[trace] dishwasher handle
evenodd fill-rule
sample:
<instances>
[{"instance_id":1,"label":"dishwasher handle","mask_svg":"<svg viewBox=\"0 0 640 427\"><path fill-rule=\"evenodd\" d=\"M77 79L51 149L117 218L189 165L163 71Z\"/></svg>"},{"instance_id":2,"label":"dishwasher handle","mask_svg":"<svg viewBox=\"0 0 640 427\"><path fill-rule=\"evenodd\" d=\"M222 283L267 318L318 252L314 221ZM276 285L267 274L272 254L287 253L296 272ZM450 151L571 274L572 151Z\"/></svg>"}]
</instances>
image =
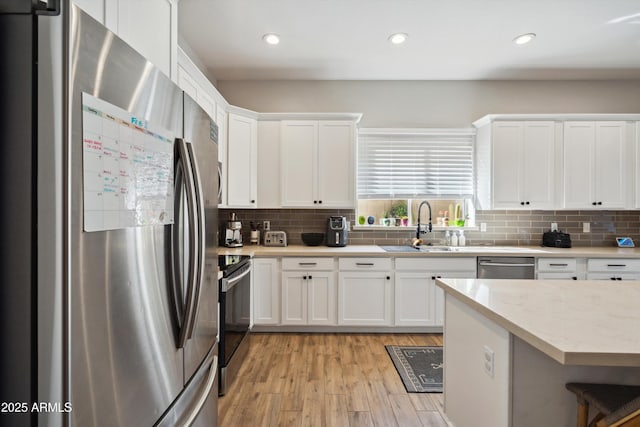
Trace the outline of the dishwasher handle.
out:
<instances>
[{"instance_id":1,"label":"dishwasher handle","mask_svg":"<svg viewBox=\"0 0 640 427\"><path fill-rule=\"evenodd\" d=\"M481 266L486 266L507 267L533 267L536 265L533 263L506 263L487 261L480 261L479 264Z\"/></svg>"}]
</instances>

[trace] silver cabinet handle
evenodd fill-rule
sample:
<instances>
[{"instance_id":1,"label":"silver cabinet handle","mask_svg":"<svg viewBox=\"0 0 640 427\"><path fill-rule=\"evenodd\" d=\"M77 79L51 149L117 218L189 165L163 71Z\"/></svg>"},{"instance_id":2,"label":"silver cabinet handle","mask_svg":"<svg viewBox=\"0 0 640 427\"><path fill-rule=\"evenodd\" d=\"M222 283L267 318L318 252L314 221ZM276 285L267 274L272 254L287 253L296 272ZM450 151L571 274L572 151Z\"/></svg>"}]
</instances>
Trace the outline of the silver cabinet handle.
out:
<instances>
[{"instance_id":1,"label":"silver cabinet handle","mask_svg":"<svg viewBox=\"0 0 640 427\"><path fill-rule=\"evenodd\" d=\"M374 263L357 262L356 261L356 265L359 266L374 266Z\"/></svg>"},{"instance_id":2,"label":"silver cabinet handle","mask_svg":"<svg viewBox=\"0 0 640 427\"><path fill-rule=\"evenodd\" d=\"M553 267L566 267L569 265L565 263L550 263L549 265Z\"/></svg>"}]
</instances>

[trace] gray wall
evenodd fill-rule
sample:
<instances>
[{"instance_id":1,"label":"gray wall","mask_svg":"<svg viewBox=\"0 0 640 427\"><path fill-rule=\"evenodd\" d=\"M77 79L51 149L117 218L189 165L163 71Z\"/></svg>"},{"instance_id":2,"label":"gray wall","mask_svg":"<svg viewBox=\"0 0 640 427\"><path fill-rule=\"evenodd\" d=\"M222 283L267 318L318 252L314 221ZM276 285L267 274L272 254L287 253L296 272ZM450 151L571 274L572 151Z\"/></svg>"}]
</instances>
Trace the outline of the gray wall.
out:
<instances>
[{"instance_id":1,"label":"gray wall","mask_svg":"<svg viewBox=\"0 0 640 427\"><path fill-rule=\"evenodd\" d=\"M232 81L220 80L216 87L230 104L260 112L358 112L364 114L360 127L469 127L473 121L487 114L510 113L640 113L640 80L592 81Z\"/></svg>"}]
</instances>

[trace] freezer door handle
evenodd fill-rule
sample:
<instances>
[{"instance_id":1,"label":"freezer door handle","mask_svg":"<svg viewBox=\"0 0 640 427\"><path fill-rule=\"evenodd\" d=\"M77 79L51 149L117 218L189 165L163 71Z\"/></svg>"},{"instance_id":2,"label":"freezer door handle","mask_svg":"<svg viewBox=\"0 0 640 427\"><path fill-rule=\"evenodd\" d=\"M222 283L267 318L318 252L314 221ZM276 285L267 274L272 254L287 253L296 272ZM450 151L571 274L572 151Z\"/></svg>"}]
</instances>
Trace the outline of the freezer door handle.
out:
<instances>
[{"instance_id":1,"label":"freezer door handle","mask_svg":"<svg viewBox=\"0 0 640 427\"><path fill-rule=\"evenodd\" d=\"M208 375L205 386L200 396L198 396L196 405L193 410L186 418L184 425L188 426L192 425L196 418L203 408L214 385L215 381L218 371L218 356L214 356Z\"/></svg>"},{"instance_id":2,"label":"freezer door handle","mask_svg":"<svg viewBox=\"0 0 640 427\"><path fill-rule=\"evenodd\" d=\"M186 195L187 207L186 211L188 228L187 232L188 236L189 248L186 297L184 313L180 316L182 310L178 310L178 317L181 321L179 328L178 348L184 348L190 334L196 295L195 283L197 272L197 265L196 260L198 249L196 226L197 221L196 202L193 173L188 157L186 143L181 139L176 139L176 200L181 200L183 188L186 188ZM180 237L180 227L182 219L178 213L173 227L172 238L172 261L174 288L177 308L182 306L182 294L176 290L184 288L181 285L183 279L182 272L179 267L182 241Z\"/></svg>"},{"instance_id":3,"label":"freezer door handle","mask_svg":"<svg viewBox=\"0 0 640 427\"><path fill-rule=\"evenodd\" d=\"M205 274L206 237L205 222L204 195L202 187L202 183L192 144L185 141L189 161L191 166L194 192L195 196L196 220L196 238L197 252L196 260L197 264L194 285L194 294L192 312L191 314L192 318L189 327L188 338L192 338L195 327L197 323L198 309L200 305L200 296Z\"/></svg>"}]
</instances>

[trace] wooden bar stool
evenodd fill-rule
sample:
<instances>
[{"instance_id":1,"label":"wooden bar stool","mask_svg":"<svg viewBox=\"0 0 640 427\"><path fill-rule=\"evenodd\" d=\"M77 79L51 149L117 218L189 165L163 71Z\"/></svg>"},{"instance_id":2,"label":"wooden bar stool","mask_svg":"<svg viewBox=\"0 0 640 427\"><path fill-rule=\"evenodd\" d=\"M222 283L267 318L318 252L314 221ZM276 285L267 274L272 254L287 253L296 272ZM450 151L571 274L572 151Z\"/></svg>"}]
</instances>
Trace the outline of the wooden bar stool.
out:
<instances>
[{"instance_id":1,"label":"wooden bar stool","mask_svg":"<svg viewBox=\"0 0 640 427\"><path fill-rule=\"evenodd\" d=\"M578 404L577 427L624 427L640 427L640 386L608 384L580 383L567 383L566 388L577 395ZM588 415L590 406L599 412L588 425Z\"/></svg>"}]
</instances>

